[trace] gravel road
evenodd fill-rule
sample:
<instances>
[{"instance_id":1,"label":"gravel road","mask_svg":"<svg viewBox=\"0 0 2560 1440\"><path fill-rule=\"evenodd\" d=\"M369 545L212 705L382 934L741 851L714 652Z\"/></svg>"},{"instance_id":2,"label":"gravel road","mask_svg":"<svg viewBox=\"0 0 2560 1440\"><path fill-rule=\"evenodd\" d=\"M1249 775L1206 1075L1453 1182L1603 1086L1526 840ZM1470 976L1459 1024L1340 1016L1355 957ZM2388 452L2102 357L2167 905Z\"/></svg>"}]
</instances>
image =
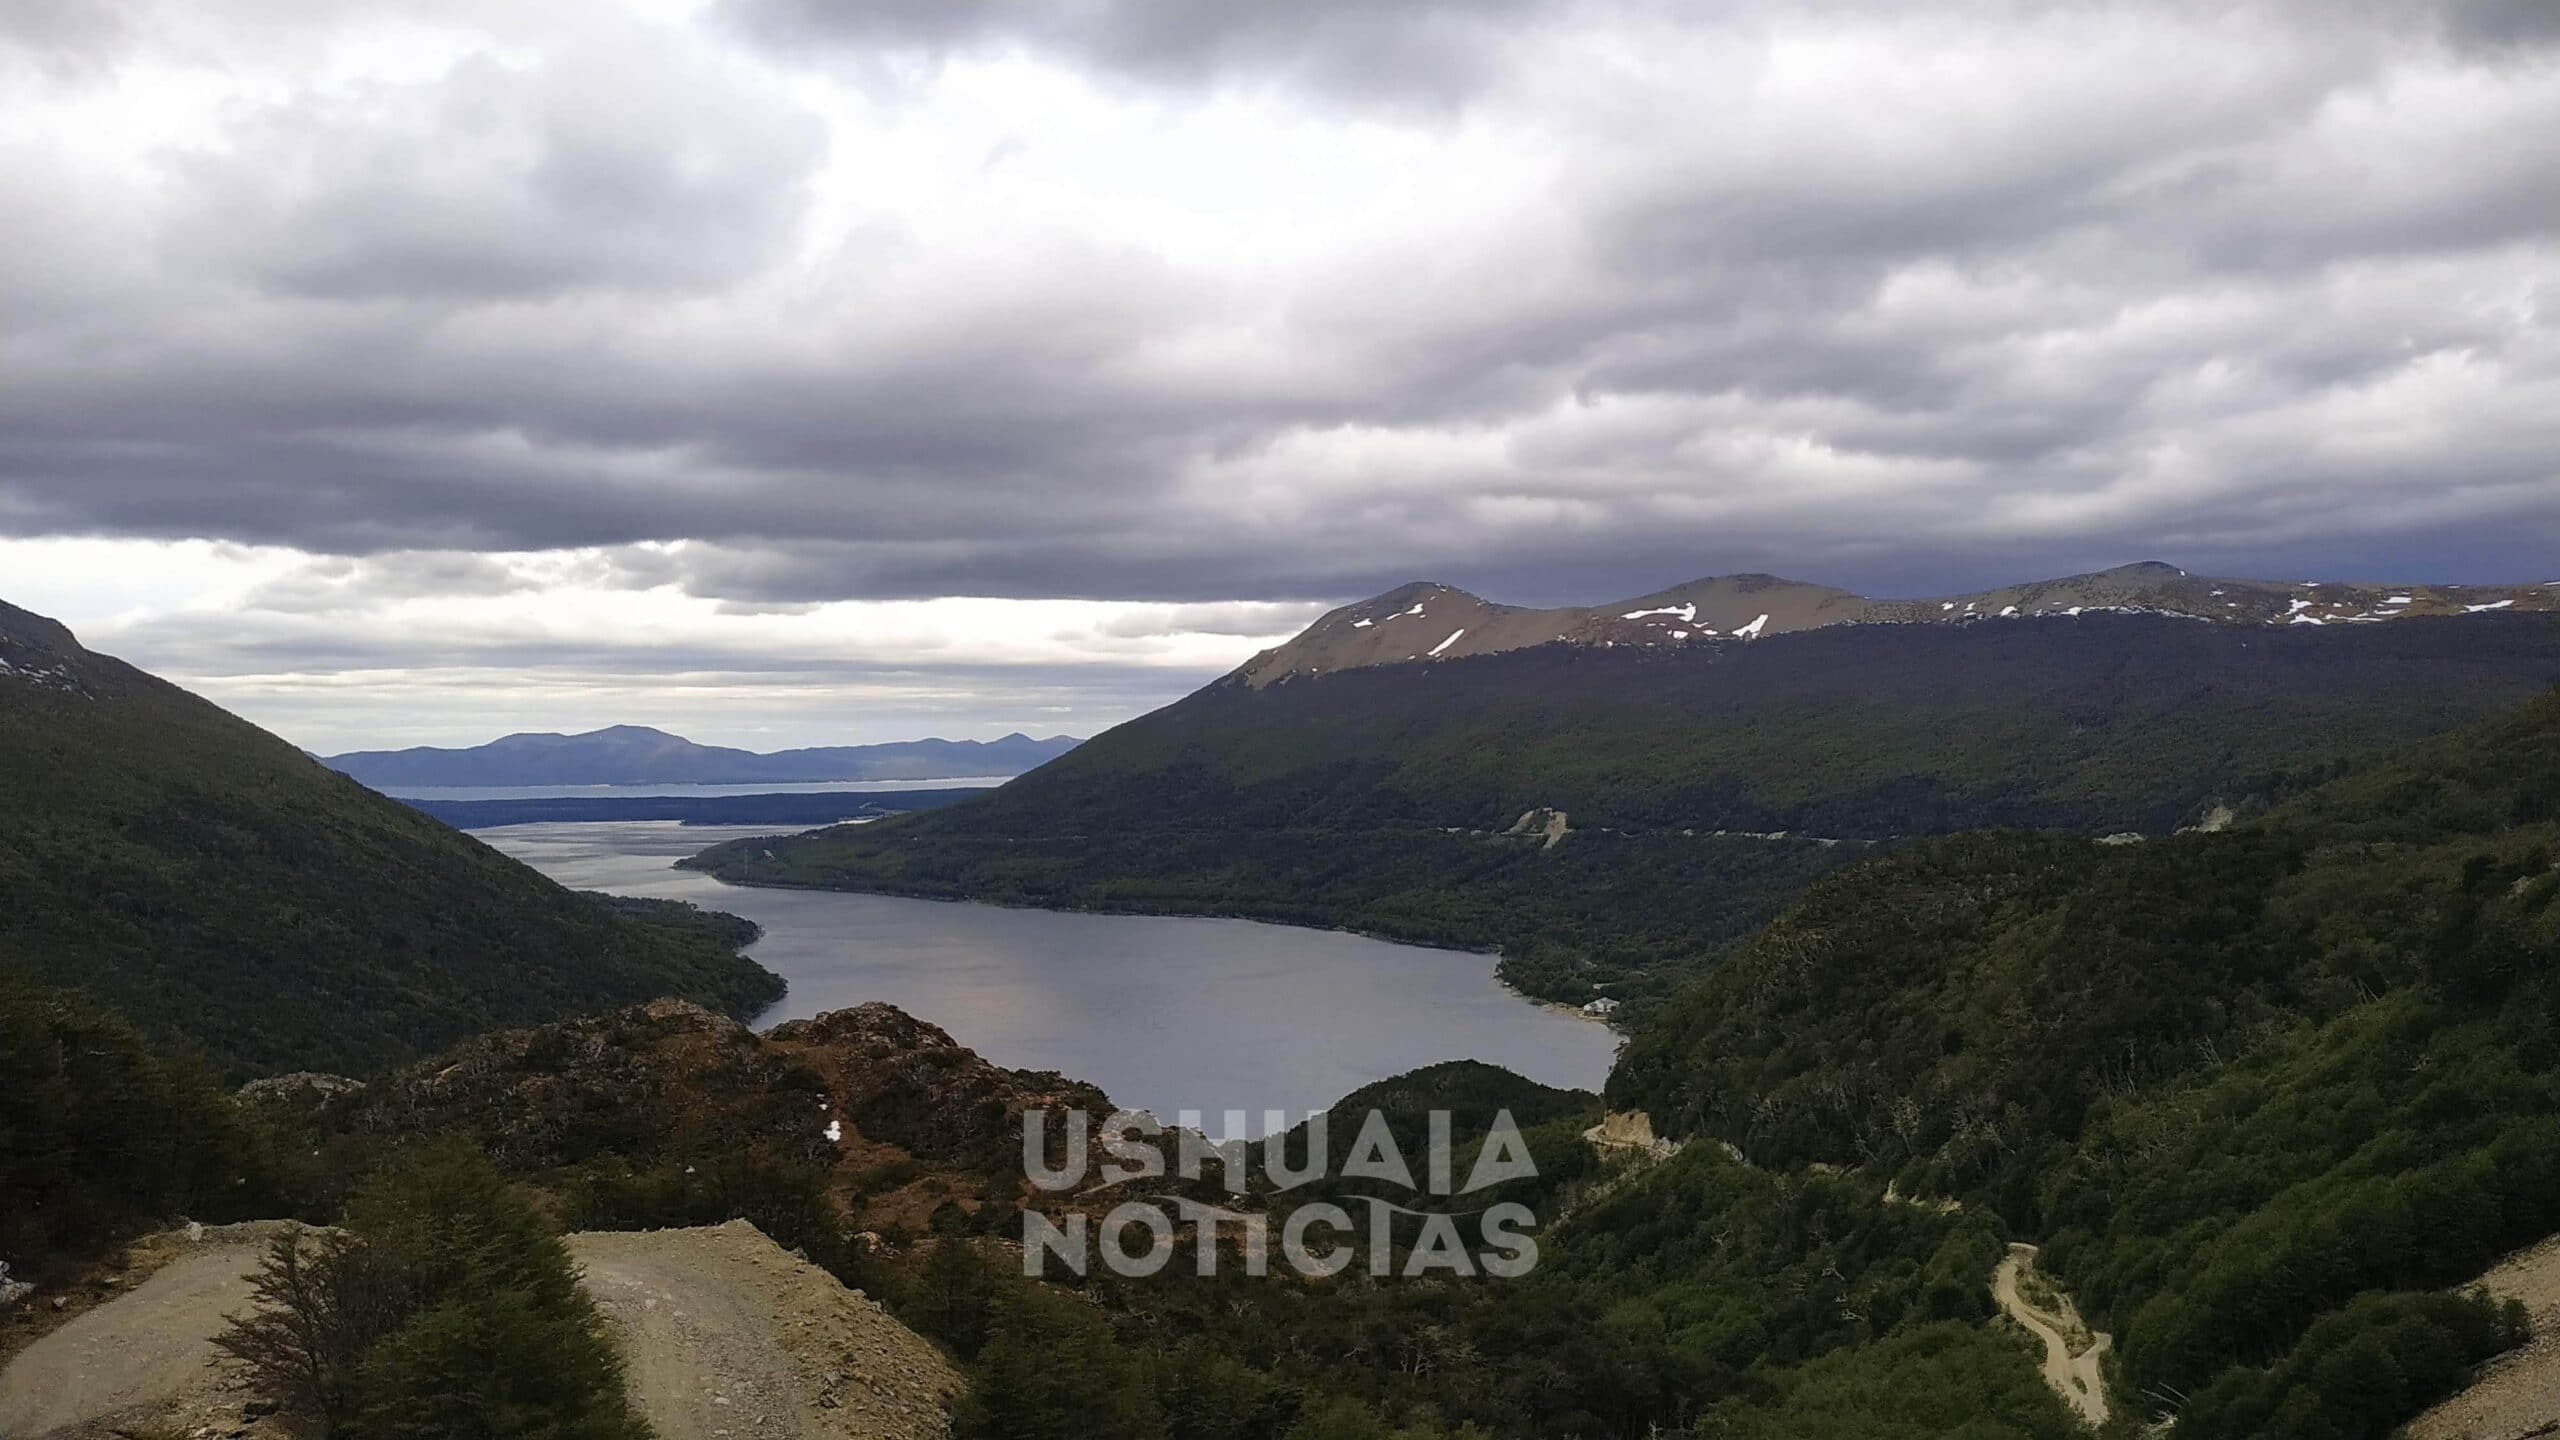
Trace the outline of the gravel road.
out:
<instances>
[{"instance_id":1,"label":"gravel road","mask_svg":"<svg viewBox=\"0 0 2560 1440\"><path fill-rule=\"evenodd\" d=\"M209 1338L226 1326L226 1316L249 1309L252 1299L249 1280L281 1222L206 1229L194 1242L176 1233L146 1242L142 1248L175 1249L179 1252L128 1293L79 1317L31 1346L0 1372L0 1437L16 1440L112 1434L117 1427L146 1422L175 1427L183 1434L210 1423L223 1435L246 1424L241 1407L250 1398L238 1369L214 1351Z\"/></svg>"},{"instance_id":2,"label":"gravel road","mask_svg":"<svg viewBox=\"0 0 2560 1440\"><path fill-rule=\"evenodd\" d=\"M703 1229L572 1235L568 1243L625 1360L632 1399L666 1440L930 1440L947 1432L947 1402L960 1380L937 1350L822 1270L783 1251L749 1224L735 1222ZM199 1242L161 1236L147 1243L184 1249L129 1293L89 1312L35 1343L0 1372L0 1436L12 1440L88 1440L145 1422L189 1434L266 1436L274 1423L247 1418L250 1395L237 1365L214 1351L209 1339L252 1302L248 1281L276 1225L209 1230Z\"/></svg>"},{"instance_id":3,"label":"gravel road","mask_svg":"<svg viewBox=\"0 0 2560 1440\"><path fill-rule=\"evenodd\" d=\"M925 1440L947 1432L946 1400L960 1382L937 1350L819 1268L789 1255L744 1221L702 1229L635 1233L603 1232L571 1236L569 1244L625 1358L633 1398L662 1436L739 1440Z\"/></svg>"}]
</instances>

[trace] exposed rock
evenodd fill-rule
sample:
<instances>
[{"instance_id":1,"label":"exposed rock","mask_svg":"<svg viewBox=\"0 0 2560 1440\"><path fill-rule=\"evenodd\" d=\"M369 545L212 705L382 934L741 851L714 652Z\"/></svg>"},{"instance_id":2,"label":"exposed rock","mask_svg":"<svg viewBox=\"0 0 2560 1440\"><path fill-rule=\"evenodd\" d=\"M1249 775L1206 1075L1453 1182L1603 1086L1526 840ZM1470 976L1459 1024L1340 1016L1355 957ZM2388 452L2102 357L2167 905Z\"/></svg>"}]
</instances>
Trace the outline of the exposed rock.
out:
<instances>
[{"instance_id":1,"label":"exposed rock","mask_svg":"<svg viewBox=\"0 0 2560 1440\"><path fill-rule=\"evenodd\" d=\"M1514 837L1543 836L1542 850L1551 850L1569 834L1566 811L1541 806L1525 812L1503 834Z\"/></svg>"},{"instance_id":2,"label":"exposed rock","mask_svg":"<svg viewBox=\"0 0 2560 1440\"><path fill-rule=\"evenodd\" d=\"M315 1105L360 1092L365 1088L363 1082L349 1077L310 1071L301 1071L250 1080L236 1092L241 1100L253 1102L272 1102L296 1105Z\"/></svg>"},{"instance_id":3,"label":"exposed rock","mask_svg":"<svg viewBox=\"0 0 2560 1440\"><path fill-rule=\"evenodd\" d=\"M1598 1124L1583 1132L1583 1139L1603 1153L1636 1153L1659 1159L1676 1154L1681 1147L1679 1142L1656 1136L1648 1113L1643 1111L1614 1111L1605 1115Z\"/></svg>"},{"instance_id":4,"label":"exposed rock","mask_svg":"<svg viewBox=\"0 0 2560 1440\"><path fill-rule=\"evenodd\" d=\"M2206 801L2194 824L2181 828L2180 833L2219 833L2228 829L2235 823L2238 817L2234 807L2218 796Z\"/></svg>"},{"instance_id":5,"label":"exposed rock","mask_svg":"<svg viewBox=\"0 0 2560 1440\"><path fill-rule=\"evenodd\" d=\"M1014 1070L996 1066L954 1041L946 1032L886 1004L872 1003L775 1026L764 1038L771 1046L812 1066L825 1077L858 1131L872 1139L895 1145L922 1159L984 1172L1019 1174L1023 1112L1081 1110L1097 1122L1113 1109L1099 1088L1052 1072Z\"/></svg>"}]
</instances>

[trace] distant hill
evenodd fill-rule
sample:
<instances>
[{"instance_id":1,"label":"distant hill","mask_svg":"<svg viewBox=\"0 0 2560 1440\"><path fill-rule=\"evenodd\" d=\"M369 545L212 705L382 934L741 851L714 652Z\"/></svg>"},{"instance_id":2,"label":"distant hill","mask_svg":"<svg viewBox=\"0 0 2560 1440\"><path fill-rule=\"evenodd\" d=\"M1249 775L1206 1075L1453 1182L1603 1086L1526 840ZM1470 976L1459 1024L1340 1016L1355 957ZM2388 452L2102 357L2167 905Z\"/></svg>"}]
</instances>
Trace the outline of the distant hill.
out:
<instances>
[{"instance_id":1,"label":"distant hill","mask_svg":"<svg viewBox=\"0 0 2560 1440\"><path fill-rule=\"evenodd\" d=\"M1017 775L1057 757L1079 743L1066 735L1039 739L1016 733L988 742L929 739L868 745L807 748L768 753L702 745L651 727L621 725L579 734L519 733L476 747L354 752L322 758L324 764L378 789L484 786L803 783L870 780L915 780Z\"/></svg>"},{"instance_id":2,"label":"distant hill","mask_svg":"<svg viewBox=\"0 0 2560 1440\"><path fill-rule=\"evenodd\" d=\"M690 862L727 879L1086 908L1235 915L1364 929L1402 939L1501 948L1505 976L1536 995L1579 1003L1598 993L1637 996L1764 922L1815 877L1875 846L1977 826L2158 834L2300 788L2339 764L2518 705L2560 678L2560 613L2485 598L2389 621L2292 623L2293 598L2251 597L2246 620L2205 623L2181 611L2083 602L2186 595L2221 605L2235 584L2135 570L1990 593L2057 610L1963 623L1810 623L1820 600L1746 638L1527 644L1436 661L1301 665L1365 609L1349 606L1232 675L983 796L938 810L756 846L716 849ZM2396 612L2452 589L2408 586L2373 599ZM1751 621L1785 608L1763 593L1735 590ZM1734 624L1697 595L1699 626Z\"/></svg>"},{"instance_id":3,"label":"distant hill","mask_svg":"<svg viewBox=\"0 0 2560 1440\"><path fill-rule=\"evenodd\" d=\"M479 830L526 824L605 821L675 821L689 825L762 825L794 830L955 803L982 793L982 787L858 791L835 791L653 796L583 795L495 799L403 798L403 802L461 830Z\"/></svg>"},{"instance_id":4,"label":"distant hill","mask_svg":"<svg viewBox=\"0 0 2560 1440\"><path fill-rule=\"evenodd\" d=\"M0 961L97 994L150 1030L185 1034L234 1074L304 1068L363 1073L411 1059L493 1025L535 1023L671 995L748 1015L779 997L783 985L710 925L648 923L578 894L407 806L374 793L200 698L83 646L60 624L0 603Z\"/></svg>"}]
</instances>

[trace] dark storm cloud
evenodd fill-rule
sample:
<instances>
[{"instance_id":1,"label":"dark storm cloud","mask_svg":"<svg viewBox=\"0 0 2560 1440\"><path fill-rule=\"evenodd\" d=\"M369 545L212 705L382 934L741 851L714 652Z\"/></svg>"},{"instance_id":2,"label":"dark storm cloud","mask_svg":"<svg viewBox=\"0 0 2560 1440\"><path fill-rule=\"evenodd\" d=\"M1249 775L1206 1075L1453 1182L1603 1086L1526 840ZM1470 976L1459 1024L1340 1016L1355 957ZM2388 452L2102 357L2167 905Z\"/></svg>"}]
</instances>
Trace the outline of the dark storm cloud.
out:
<instances>
[{"instance_id":1,"label":"dark storm cloud","mask_svg":"<svg viewBox=\"0 0 2560 1440\"><path fill-rule=\"evenodd\" d=\"M710 77L674 70L638 87L611 66L578 58L528 71L481 56L462 62L435 87L373 87L354 95L300 94L240 117L222 149L178 158L172 166L186 195L167 233L193 259L223 262L259 285L292 295L348 299L404 298L517 299L581 287L696 288L744 278L774 260L802 206L804 179L824 137L814 121L741 103Z\"/></svg>"},{"instance_id":2,"label":"dark storm cloud","mask_svg":"<svg viewBox=\"0 0 2560 1440\"><path fill-rule=\"evenodd\" d=\"M0 432L0 533L214 536L340 555L597 547L616 584L673 585L751 613L839 598L955 594L1185 601L1340 598L1427 573L1526 600L1613 597L1715 569L1773 569L1872 587L1955 588L2154 555L2197 566L2317 571L2404 555L2439 574L2505 573L2560 515L2560 165L2525 139L2560 129L2548 5L1955 3L1734 9L1710 23L1655 5L836 4L735 0L721 26L676 43L502 44L416 78L264 87L122 190L48 147L0 140L0 213L25 257L0 273L9 415ZM833 89L828 122L795 86L836 86L835 59L887 51L1037 59L1112 87L1134 76L1178 130L1188 87L1235 82L1309 126L1396 126L1455 147L1482 126L1520 149L1511 207L1289 267L1210 263L1090 216L1046 225L993 201L970 227L871 202L926 101ZM70 30L30 9L14 37L28 54L143 47L138 28ZM1057 141L1027 132L974 185L928 176L966 207ZM343 603L322 575L272 597L296 611ZM1296 224L1360 234L1314 199ZM1050 183L1110 179L1082 157ZM489 574L424 572L466 594Z\"/></svg>"},{"instance_id":3,"label":"dark storm cloud","mask_svg":"<svg viewBox=\"0 0 2560 1440\"><path fill-rule=\"evenodd\" d=\"M2542 0L2463 0L2449 7L2446 19L2448 33L2460 43L2483 47L2525 49L2560 46L2560 8Z\"/></svg>"}]
</instances>

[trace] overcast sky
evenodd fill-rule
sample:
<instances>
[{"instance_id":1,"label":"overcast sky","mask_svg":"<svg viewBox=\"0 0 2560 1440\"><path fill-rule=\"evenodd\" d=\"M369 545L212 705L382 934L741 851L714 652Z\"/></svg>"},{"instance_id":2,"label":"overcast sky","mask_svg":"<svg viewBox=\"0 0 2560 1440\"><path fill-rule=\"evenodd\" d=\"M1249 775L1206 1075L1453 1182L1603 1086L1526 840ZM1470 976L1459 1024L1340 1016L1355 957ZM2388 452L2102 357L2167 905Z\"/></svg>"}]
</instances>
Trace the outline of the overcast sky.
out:
<instances>
[{"instance_id":1,"label":"overcast sky","mask_svg":"<svg viewBox=\"0 0 2560 1440\"><path fill-rule=\"evenodd\" d=\"M645 722L742 745L1094 730L1182 693L1339 602L1424 577L1513 601L1595 603L1710 573L1764 569L1889 595L1964 589L2154 557L2222 573L2416 580L2548 580L2560 567L2560 6L2549 0L1833 0L1705 5L1637 0L1297 0L5 0L0 34L0 592L313 747L480 741L502 730Z\"/></svg>"}]
</instances>

